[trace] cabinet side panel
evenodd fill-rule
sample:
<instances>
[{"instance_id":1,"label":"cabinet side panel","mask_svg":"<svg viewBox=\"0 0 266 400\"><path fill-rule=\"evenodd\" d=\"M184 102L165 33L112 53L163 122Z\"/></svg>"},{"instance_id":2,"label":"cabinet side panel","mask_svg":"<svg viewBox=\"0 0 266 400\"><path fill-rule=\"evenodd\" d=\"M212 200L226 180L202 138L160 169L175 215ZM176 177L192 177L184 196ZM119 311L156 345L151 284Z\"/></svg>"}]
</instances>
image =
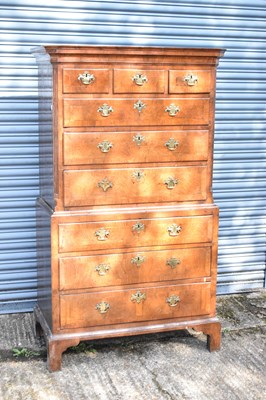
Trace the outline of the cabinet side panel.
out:
<instances>
[{"instance_id":1,"label":"cabinet side panel","mask_svg":"<svg viewBox=\"0 0 266 400\"><path fill-rule=\"evenodd\" d=\"M37 263L37 274L38 280L37 301L40 308L51 330L52 327L51 308L52 308L51 295L51 237L50 233L51 223L51 213L48 206L45 206L42 201L38 198L37 203Z\"/></svg>"},{"instance_id":2,"label":"cabinet side panel","mask_svg":"<svg viewBox=\"0 0 266 400\"><path fill-rule=\"evenodd\" d=\"M52 77L52 65L47 61L39 64L39 146L40 168L40 193L42 198L54 209L54 193L53 158L53 129L52 106L53 80Z\"/></svg>"}]
</instances>

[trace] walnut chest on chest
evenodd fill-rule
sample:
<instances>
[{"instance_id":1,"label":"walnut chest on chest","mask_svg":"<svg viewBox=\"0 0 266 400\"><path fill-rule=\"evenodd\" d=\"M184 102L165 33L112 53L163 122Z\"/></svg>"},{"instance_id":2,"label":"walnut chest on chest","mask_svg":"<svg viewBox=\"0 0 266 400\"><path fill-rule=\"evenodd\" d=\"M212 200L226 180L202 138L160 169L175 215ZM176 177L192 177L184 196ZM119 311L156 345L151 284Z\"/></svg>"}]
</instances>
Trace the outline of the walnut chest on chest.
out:
<instances>
[{"instance_id":1,"label":"walnut chest on chest","mask_svg":"<svg viewBox=\"0 0 266 400\"><path fill-rule=\"evenodd\" d=\"M213 203L212 188L213 141L216 67L223 51L215 49L192 49L129 47L46 46L34 50L39 69L40 123L40 170L41 192L37 202L38 257L38 301L35 311L37 327L42 328L48 347L48 366L51 371L60 369L62 352L84 340L141 334L191 328L202 331L207 335L209 351L220 349L220 324L215 316L216 294L218 208Z\"/></svg>"}]
</instances>

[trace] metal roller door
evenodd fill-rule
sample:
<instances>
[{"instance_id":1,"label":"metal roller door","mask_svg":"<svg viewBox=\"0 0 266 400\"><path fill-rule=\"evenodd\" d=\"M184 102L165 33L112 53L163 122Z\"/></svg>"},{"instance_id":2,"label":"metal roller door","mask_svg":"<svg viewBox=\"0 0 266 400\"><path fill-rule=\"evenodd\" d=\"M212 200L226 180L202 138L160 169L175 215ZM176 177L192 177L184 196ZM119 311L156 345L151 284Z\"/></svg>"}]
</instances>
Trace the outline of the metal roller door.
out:
<instances>
[{"instance_id":1,"label":"metal roller door","mask_svg":"<svg viewBox=\"0 0 266 400\"><path fill-rule=\"evenodd\" d=\"M31 47L41 44L147 45L154 46L209 47L220 47L228 49L218 68L214 170L214 200L220 207L220 231L218 293L231 293L264 287L265 277L266 143L265 134L265 119L266 77L265 66L266 48L265 31L266 9L265 1L230 0L166 1L108 1L72 1L46 0L42 5L34 0L0 0L1 55L0 76L0 223L0 313L32 310L36 295L35 199L38 194L38 119L37 70L34 58L30 52Z\"/></svg>"}]
</instances>

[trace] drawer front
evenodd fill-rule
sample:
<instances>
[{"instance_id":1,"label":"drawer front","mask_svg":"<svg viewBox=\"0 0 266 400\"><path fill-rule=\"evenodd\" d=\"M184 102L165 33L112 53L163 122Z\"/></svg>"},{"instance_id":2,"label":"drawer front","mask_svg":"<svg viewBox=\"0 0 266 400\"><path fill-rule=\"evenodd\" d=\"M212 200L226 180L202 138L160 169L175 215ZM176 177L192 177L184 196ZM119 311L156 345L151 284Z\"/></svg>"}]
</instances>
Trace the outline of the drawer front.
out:
<instances>
[{"instance_id":1,"label":"drawer front","mask_svg":"<svg viewBox=\"0 0 266 400\"><path fill-rule=\"evenodd\" d=\"M178 131L138 132L125 132L113 133L107 132L91 133L81 132L83 133L64 132L64 164L69 165L121 163L137 163L183 161L203 161L208 159L208 131Z\"/></svg>"},{"instance_id":2,"label":"drawer front","mask_svg":"<svg viewBox=\"0 0 266 400\"><path fill-rule=\"evenodd\" d=\"M59 224L59 252L71 252L125 248L146 246L167 245L171 245L193 243L203 243L212 241L213 221L213 217L209 215L207 216L179 217L130 220L104 221L98 222L68 223L63 223Z\"/></svg>"},{"instance_id":3,"label":"drawer front","mask_svg":"<svg viewBox=\"0 0 266 400\"><path fill-rule=\"evenodd\" d=\"M110 73L108 69L71 69L65 68L63 71L63 93L84 93L88 94L93 93L109 93L110 83Z\"/></svg>"},{"instance_id":4,"label":"drawer front","mask_svg":"<svg viewBox=\"0 0 266 400\"><path fill-rule=\"evenodd\" d=\"M183 285L176 285L133 289L125 290L65 295L60 296L60 304L61 328L75 328L122 323L126 323L149 320L158 320L172 318L190 317L210 314L210 284L204 283L205 284Z\"/></svg>"},{"instance_id":5,"label":"drawer front","mask_svg":"<svg viewBox=\"0 0 266 400\"><path fill-rule=\"evenodd\" d=\"M212 88L212 75L211 71L205 70L187 70L169 70L169 93L173 94L178 93L209 93Z\"/></svg>"},{"instance_id":6,"label":"drawer front","mask_svg":"<svg viewBox=\"0 0 266 400\"><path fill-rule=\"evenodd\" d=\"M60 290L65 290L86 289L94 287L114 286L150 282L154 282L173 281L179 279L190 279L210 276L211 252L210 247L201 247L197 248L174 248L170 250L154 251L146 251L90 256L64 257L60 258L59 262Z\"/></svg>"},{"instance_id":7,"label":"drawer front","mask_svg":"<svg viewBox=\"0 0 266 400\"><path fill-rule=\"evenodd\" d=\"M82 127L89 126L97 127L120 126L160 126L195 125L209 125L209 99L192 98L188 99L181 98L161 99L151 99L144 98L138 99L133 99L68 99L64 100L64 127ZM142 111L138 110L142 107Z\"/></svg>"},{"instance_id":8,"label":"drawer front","mask_svg":"<svg viewBox=\"0 0 266 400\"><path fill-rule=\"evenodd\" d=\"M165 89L165 81L164 70L147 70L125 69L114 69L114 93L164 93Z\"/></svg>"},{"instance_id":9,"label":"drawer front","mask_svg":"<svg viewBox=\"0 0 266 400\"><path fill-rule=\"evenodd\" d=\"M186 201L206 200L206 187L207 167L203 166L188 166L186 167L165 167L143 168L111 169L75 170L69 170L64 172L64 205L68 207L99 205L129 204L136 203Z\"/></svg>"}]
</instances>

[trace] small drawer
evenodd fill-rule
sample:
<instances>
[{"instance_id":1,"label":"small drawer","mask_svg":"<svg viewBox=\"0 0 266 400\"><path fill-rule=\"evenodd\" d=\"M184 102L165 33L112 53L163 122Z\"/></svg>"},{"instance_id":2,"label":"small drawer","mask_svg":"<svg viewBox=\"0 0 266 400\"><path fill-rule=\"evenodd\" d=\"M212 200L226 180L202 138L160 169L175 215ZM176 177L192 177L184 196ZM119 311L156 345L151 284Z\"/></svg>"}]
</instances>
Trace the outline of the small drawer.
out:
<instances>
[{"instance_id":1,"label":"small drawer","mask_svg":"<svg viewBox=\"0 0 266 400\"><path fill-rule=\"evenodd\" d=\"M208 159L208 152L209 132L201 130L195 131L168 131L140 132L136 130L133 132L90 132L65 132L63 144L64 158L64 165L108 164L161 162L182 161L204 161Z\"/></svg>"},{"instance_id":2,"label":"small drawer","mask_svg":"<svg viewBox=\"0 0 266 400\"><path fill-rule=\"evenodd\" d=\"M169 94L182 93L209 93L212 89L212 72L209 70L169 70Z\"/></svg>"},{"instance_id":3,"label":"small drawer","mask_svg":"<svg viewBox=\"0 0 266 400\"><path fill-rule=\"evenodd\" d=\"M60 319L61 328L76 328L125 323L153 320L158 320L206 315L210 314L210 306L211 292L209 283L202 284L180 285L176 285L152 287L138 287L134 289L76 294L60 295Z\"/></svg>"},{"instance_id":4,"label":"small drawer","mask_svg":"<svg viewBox=\"0 0 266 400\"><path fill-rule=\"evenodd\" d=\"M119 69L114 69L114 93L164 93L165 89L165 81L164 70L153 70Z\"/></svg>"},{"instance_id":5,"label":"small drawer","mask_svg":"<svg viewBox=\"0 0 266 400\"><path fill-rule=\"evenodd\" d=\"M135 127L144 126L167 126L190 125L209 125L209 99L205 98L175 98L153 99L149 98L131 99L108 99L64 99L64 127L86 127L131 126Z\"/></svg>"},{"instance_id":6,"label":"small drawer","mask_svg":"<svg viewBox=\"0 0 266 400\"><path fill-rule=\"evenodd\" d=\"M167 218L167 213L164 218L145 218L130 220L118 220L96 222L64 223L59 223L59 252L72 252L127 248L136 247L145 247L183 244L194 243L204 243L212 241L213 223L213 215L188 217L184 216Z\"/></svg>"},{"instance_id":7,"label":"small drawer","mask_svg":"<svg viewBox=\"0 0 266 400\"><path fill-rule=\"evenodd\" d=\"M94 93L109 93L110 83L110 71L107 69L73 69L63 68L63 93L83 93L87 94Z\"/></svg>"},{"instance_id":8,"label":"small drawer","mask_svg":"<svg viewBox=\"0 0 266 400\"><path fill-rule=\"evenodd\" d=\"M202 201L206 199L207 193L207 166L164 167L144 168L141 166L138 168L120 168L81 170L68 170L64 171L64 205L67 207L80 207L98 205L132 204L139 203L171 202L192 201Z\"/></svg>"},{"instance_id":9,"label":"small drawer","mask_svg":"<svg viewBox=\"0 0 266 400\"><path fill-rule=\"evenodd\" d=\"M87 289L95 287L102 287L154 282L172 281L180 279L190 279L210 276L211 252L211 247L173 248L171 250L149 251L141 251L118 254L112 254L89 256L63 257L59 259L59 271L60 290L66 290Z\"/></svg>"}]
</instances>

